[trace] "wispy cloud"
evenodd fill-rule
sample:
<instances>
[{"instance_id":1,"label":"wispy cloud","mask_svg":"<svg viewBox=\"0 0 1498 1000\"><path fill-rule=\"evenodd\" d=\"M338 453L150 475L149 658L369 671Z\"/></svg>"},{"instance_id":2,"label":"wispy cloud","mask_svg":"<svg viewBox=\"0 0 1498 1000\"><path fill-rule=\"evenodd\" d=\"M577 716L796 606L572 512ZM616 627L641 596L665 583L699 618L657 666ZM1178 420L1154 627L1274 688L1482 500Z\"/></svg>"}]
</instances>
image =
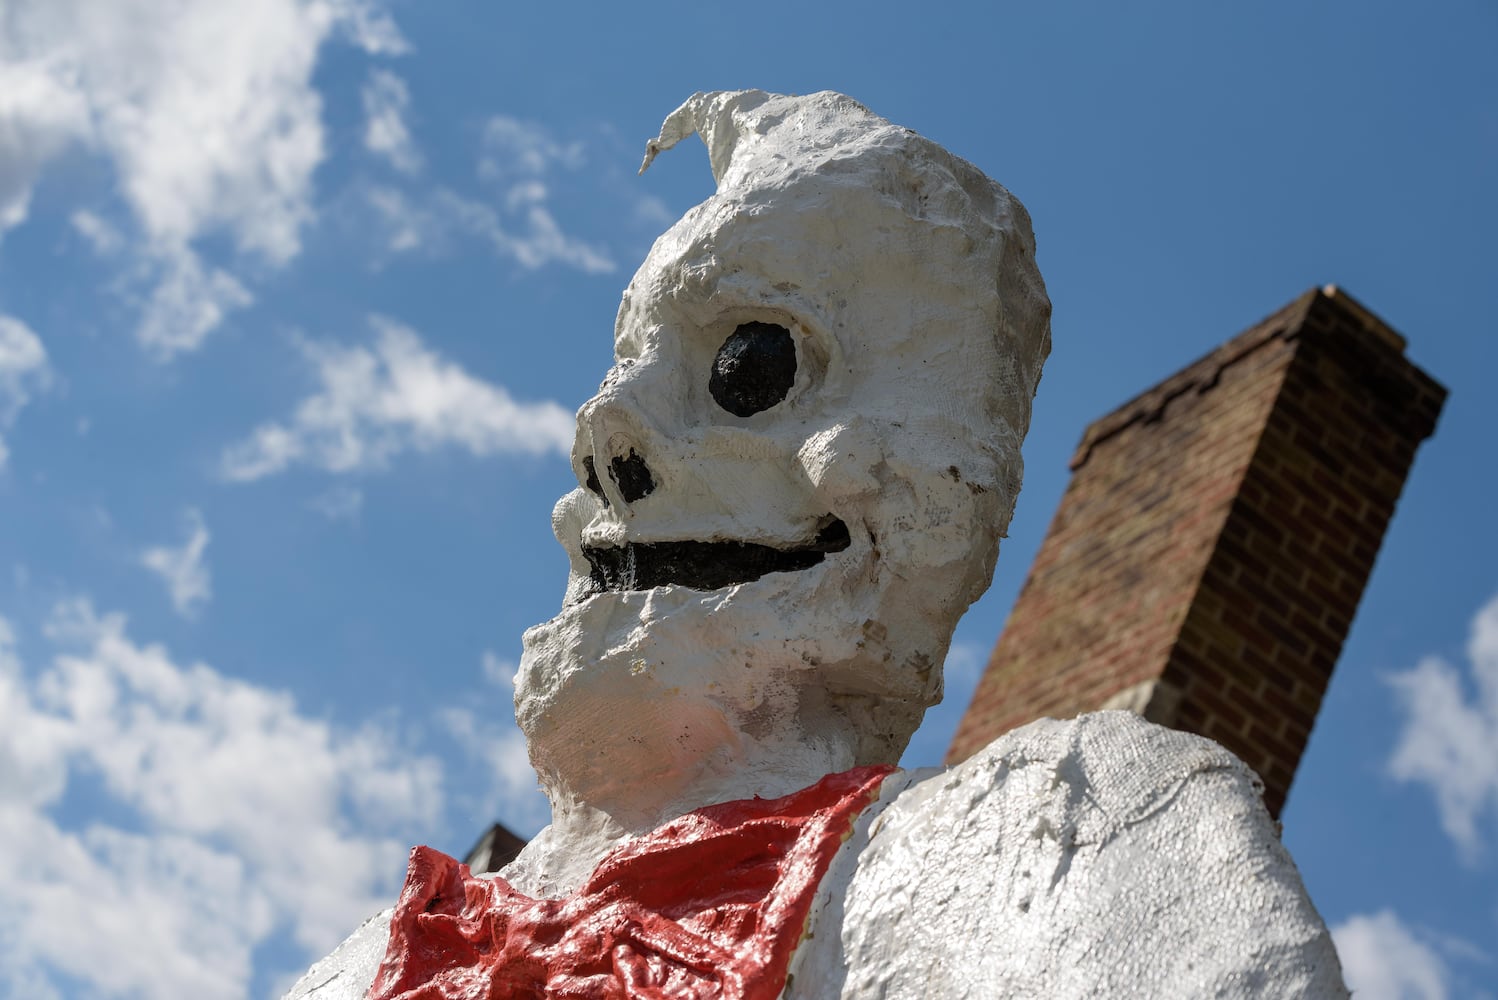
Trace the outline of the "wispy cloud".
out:
<instances>
[{"instance_id":1,"label":"wispy cloud","mask_svg":"<svg viewBox=\"0 0 1498 1000\"><path fill-rule=\"evenodd\" d=\"M977 682L987 664L989 652L987 647L975 643L958 641L952 643L943 667L944 674L950 684L957 687L971 686Z\"/></svg>"},{"instance_id":2,"label":"wispy cloud","mask_svg":"<svg viewBox=\"0 0 1498 1000\"><path fill-rule=\"evenodd\" d=\"M310 81L320 48L329 37L342 36L370 51L390 51L402 44L393 23L373 0L261 0L252 19L216 0L80 0L67 4L22 0L0 24L0 164L0 231L25 221L33 185L50 159L71 148L85 147L111 165L136 225L137 259L156 262L134 273L161 286L148 296L138 335L143 343L160 359L197 346L228 310L248 300L238 280L198 261L194 243L209 233L227 236L238 249L276 266L298 254L302 230L312 217L312 176L325 154L320 100ZM80 232L96 235L84 215Z\"/></svg>"},{"instance_id":3,"label":"wispy cloud","mask_svg":"<svg viewBox=\"0 0 1498 1000\"><path fill-rule=\"evenodd\" d=\"M526 270L535 270L554 263L592 274L612 273L617 265L604 247L566 234L550 209L547 187L538 181L511 186L498 206L443 188L413 196L390 186L371 186L364 193L381 233L381 241L390 253L413 252L442 253L458 238L474 239Z\"/></svg>"},{"instance_id":4,"label":"wispy cloud","mask_svg":"<svg viewBox=\"0 0 1498 1000\"><path fill-rule=\"evenodd\" d=\"M124 246L124 236L113 224L92 211L85 209L78 209L70 217L70 222L75 231L84 238L95 253L101 256L111 256Z\"/></svg>"},{"instance_id":5,"label":"wispy cloud","mask_svg":"<svg viewBox=\"0 0 1498 1000\"><path fill-rule=\"evenodd\" d=\"M617 266L604 249L566 236L551 210L548 187L538 179L513 185L508 191L504 203L507 215L521 221L523 225L519 235L507 229L490 209L470 214L470 224L490 241L498 251L511 256L524 267L534 269L554 260L591 274L611 273Z\"/></svg>"},{"instance_id":6,"label":"wispy cloud","mask_svg":"<svg viewBox=\"0 0 1498 1000\"><path fill-rule=\"evenodd\" d=\"M364 141L366 149L388 161L398 171L411 174L420 170L422 159L409 131L405 118L410 101L408 88L402 78L387 70L376 70L371 74L362 91L362 99L366 119Z\"/></svg>"},{"instance_id":7,"label":"wispy cloud","mask_svg":"<svg viewBox=\"0 0 1498 1000\"><path fill-rule=\"evenodd\" d=\"M545 824L547 816L547 802L539 793L537 775L530 762L525 738L513 720L482 713L469 707L450 709L442 713L441 720L466 753L477 761L488 781L480 788L466 790L473 802L466 810L477 816L502 816L506 825L522 829L533 829Z\"/></svg>"},{"instance_id":8,"label":"wispy cloud","mask_svg":"<svg viewBox=\"0 0 1498 1000\"><path fill-rule=\"evenodd\" d=\"M317 495L308 502L310 507L331 521L357 521L363 508L364 496L360 489L340 484Z\"/></svg>"},{"instance_id":9,"label":"wispy cloud","mask_svg":"<svg viewBox=\"0 0 1498 1000\"><path fill-rule=\"evenodd\" d=\"M11 625L0 618L0 770L7 777L0 805L0 899L0 995L46 997L64 992L55 975L93 995L187 996L231 1000L246 997L256 949L273 935L288 932L310 958L325 952L362 919L389 902L408 842L443 805L437 761L412 754L375 729L345 730L301 713L289 695L223 675L206 664L179 665L164 648L133 642L121 615L97 615L85 600L60 604L46 630L56 650L47 665L28 668L16 654ZM69 821L60 806L75 784L98 784L117 820Z\"/></svg>"},{"instance_id":10,"label":"wispy cloud","mask_svg":"<svg viewBox=\"0 0 1498 1000\"><path fill-rule=\"evenodd\" d=\"M1470 862L1484 849L1485 825L1498 820L1498 599L1497 595L1474 616L1466 651L1470 669L1462 671L1437 656L1427 656L1409 671L1388 678L1406 720L1388 765L1390 774L1397 779L1426 785L1434 794L1442 826Z\"/></svg>"},{"instance_id":11,"label":"wispy cloud","mask_svg":"<svg viewBox=\"0 0 1498 1000\"><path fill-rule=\"evenodd\" d=\"M498 453L569 454L573 435L573 415L555 402L517 403L503 387L480 380L428 348L414 330L378 316L372 320L375 336L371 346L347 347L325 343L306 343L303 348L320 384L319 391L302 401L288 421L264 424L224 453L220 467L228 480L253 481L301 463L336 473L382 468L397 453L457 447L479 456Z\"/></svg>"},{"instance_id":12,"label":"wispy cloud","mask_svg":"<svg viewBox=\"0 0 1498 1000\"><path fill-rule=\"evenodd\" d=\"M1440 954L1413 934L1392 911L1386 909L1370 915L1354 915L1331 930L1347 984L1359 1000L1444 1000L1449 994L1450 970Z\"/></svg>"},{"instance_id":13,"label":"wispy cloud","mask_svg":"<svg viewBox=\"0 0 1498 1000\"><path fill-rule=\"evenodd\" d=\"M167 362L177 355L198 349L207 336L219 326L229 312L249 305L254 299L239 281L224 270L205 266L197 255L188 249L180 247L158 255L147 266L159 274L144 306L137 331L137 339L153 358Z\"/></svg>"},{"instance_id":14,"label":"wispy cloud","mask_svg":"<svg viewBox=\"0 0 1498 1000\"><path fill-rule=\"evenodd\" d=\"M526 741L511 712L516 664L486 649L480 657L484 683L463 707L448 709L440 717L447 731L481 770L483 779L477 788L464 789L469 800L466 811L478 816L500 816L507 825L519 831L541 827L550 817L547 802L540 792L536 773L530 762Z\"/></svg>"},{"instance_id":15,"label":"wispy cloud","mask_svg":"<svg viewBox=\"0 0 1498 1000\"><path fill-rule=\"evenodd\" d=\"M189 508L185 516L188 535L180 547L161 546L147 549L141 556L142 565L157 574L165 584L174 607L181 616L192 618L211 597L211 579L205 559L206 549L211 537L200 512Z\"/></svg>"},{"instance_id":16,"label":"wispy cloud","mask_svg":"<svg viewBox=\"0 0 1498 1000\"><path fill-rule=\"evenodd\" d=\"M478 168L480 176L489 180L503 182L543 177L558 168L576 170L585 162L585 145L579 141L561 142L544 126L497 114L487 121L484 128L481 155Z\"/></svg>"},{"instance_id":17,"label":"wispy cloud","mask_svg":"<svg viewBox=\"0 0 1498 1000\"><path fill-rule=\"evenodd\" d=\"M322 8L330 13L335 32L351 44L371 55L382 56L396 56L410 53L410 45L379 0L323 0Z\"/></svg>"},{"instance_id":18,"label":"wispy cloud","mask_svg":"<svg viewBox=\"0 0 1498 1000\"><path fill-rule=\"evenodd\" d=\"M580 171L585 163L583 142L559 142L546 127L497 116L485 125L476 171L486 190L480 198L444 186L412 193L390 185L369 185L362 196L373 213L384 249L392 253L418 252L443 253L459 239L475 240L527 271L557 264L595 275L615 271L616 263L603 245L567 233L553 210L553 186ZM400 104L398 100L371 101L370 90L366 88L366 107ZM376 114L370 110L368 141L375 133ZM381 135L404 134L393 126L379 129ZM399 80L393 78L387 91L395 95ZM633 218L636 211L620 213Z\"/></svg>"},{"instance_id":19,"label":"wispy cloud","mask_svg":"<svg viewBox=\"0 0 1498 1000\"><path fill-rule=\"evenodd\" d=\"M44 389L50 384L51 377L46 352L40 338L24 323L13 317L0 315L0 431L8 431L14 424L21 411L30 401L35 393ZM7 464L9 453L4 437L0 435L0 470Z\"/></svg>"},{"instance_id":20,"label":"wispy cloud","mask_svg":"<svg viewBox=\"0 0 1498 1000\"><path fill-rule=\"evenodd\" d=\"M418 251L434 255L445 251L455 228L455 221L442 210L442 201L434 197L409 195L396 187L374 185L361 192L379 232L379 240L385 251L394 254Z\"/></svg>"},{"instance_id":21,"label":"wispy cloud","mask_svg":"<svg viewBox=\"0 0 1498 1000\"><path fill-rule=\"evenodd\" d=\"M500 657L490 650L485 650L481 657L481 663L483 675L488 682L502 688L513 688L518 665L514 662Z\"/></svg>"},{"instance_id":22,"label":"wispy cloud","mask_svg":"<svg viewBox=\"0 0 1498 1000\"><path fill-rule=\"evenodd\" d=\"M494 116L485 125L477 174L497 191L507 227L498 216L475 216L471 221L503 253L510 253L522 266L534 268L554 259L591 273L607 273L616 267L606 252L566 237L550 206L552 179L560 172L577 172L585 163L585 145L578 141L562 142L546 127L505 116Z\"/></svg>"}]
</instances>

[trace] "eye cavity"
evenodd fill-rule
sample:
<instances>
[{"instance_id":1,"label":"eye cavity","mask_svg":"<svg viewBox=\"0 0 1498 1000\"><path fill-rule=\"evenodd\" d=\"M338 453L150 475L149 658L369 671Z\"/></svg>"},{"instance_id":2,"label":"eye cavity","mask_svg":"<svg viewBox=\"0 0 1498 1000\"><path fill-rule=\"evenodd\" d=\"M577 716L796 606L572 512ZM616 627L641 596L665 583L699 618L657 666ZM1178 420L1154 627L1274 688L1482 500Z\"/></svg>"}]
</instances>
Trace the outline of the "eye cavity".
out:
<instances>
[{"instance_id":1,"label":"eye cavity","mask_svg":"<svg viewBox=\"0 0 1498 1000\"><path fill-rule=\"evenodd\" d=\"M709 380L709 391L719 406L735 416L746 417L771 408L785 399L794 383L797 367L795 342L789 330L782 326L760 322L750 322L738 326L718 350Z\"/></svg>"}]
</instances>

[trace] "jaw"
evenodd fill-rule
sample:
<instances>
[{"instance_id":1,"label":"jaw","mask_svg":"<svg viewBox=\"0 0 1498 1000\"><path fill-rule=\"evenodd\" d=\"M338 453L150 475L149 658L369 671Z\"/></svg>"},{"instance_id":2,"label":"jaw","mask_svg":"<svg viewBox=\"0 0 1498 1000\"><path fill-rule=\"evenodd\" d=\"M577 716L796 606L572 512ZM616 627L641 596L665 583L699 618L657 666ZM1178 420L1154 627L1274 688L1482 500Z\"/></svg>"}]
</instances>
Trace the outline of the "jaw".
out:
<instances>
[{"instance_id":1,"label":"jaw","mask_svg":"<svg viewBox=\"0 0 1498 1000\"><path fill-rule=\"evenodd\" d=\"M972 538L993 528L979 519L966 483L914 496L902 484L856 478L820 493L812 502L846 520L805 518L800 540L771 545L740 541L634 541L597 531L599 512L581 490L559 505L554 525L572 561L568 598L555 618L526 632L516 691L516 711L542 784L554 803L585 802L632 828L679 805L687 809L732 797L784 794L853 764L896 761L928 705L940 698L940 670L956 619L972 597ZM724 538L714 525L697 538ZM753 538L777 537L768 523Z\"/></svg>"},{"instance_id":2,"label":"jaw","mask_svg":"<svg viewBox=\"0 0 1498 1000\"><path fill-rule=\"evenodd\" d=\"M755 580L706 591L680 585L599 591L564 607L553 620L526 631L516 690L516 713L542 784L553 802L584 802L634 829L650 828L662 816L724 799L786 794L856 762L858 733L821 698L832 675L846 676L871 645L861 630L866 595L848 595L849 576L858 577L868 547L852 543L802 570L768 572ZM819 696L808 715L808 691Z\"/></svg>"}]
</instances>

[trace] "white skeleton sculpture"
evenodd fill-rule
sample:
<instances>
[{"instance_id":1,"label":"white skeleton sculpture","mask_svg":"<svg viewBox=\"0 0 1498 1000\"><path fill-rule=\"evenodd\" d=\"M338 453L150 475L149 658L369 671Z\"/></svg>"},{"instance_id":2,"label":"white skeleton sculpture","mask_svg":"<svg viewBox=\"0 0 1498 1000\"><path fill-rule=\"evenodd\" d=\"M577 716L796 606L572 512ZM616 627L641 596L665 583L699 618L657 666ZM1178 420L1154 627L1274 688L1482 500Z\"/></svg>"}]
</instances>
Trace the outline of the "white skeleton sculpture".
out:
<instances>
[{"instance_id":1,"label":"white skeleton sculpture","mask_svg":"<svg viewBox=\"0 0 1498 1000\"><path fill-rule=\"evenodd\" d=\"M500 877L529 898L558 900L578 891L609 852L707 804L787 796L834 772L897 760L926 708L941 699L941 665L957 619L988 585L1021 480L1020 447L1049 340L1049 309L1025 209L972 165L836 93L787 98L753 91L696 95L667 119L645 160L696 132L707 145L718 190L659 238L624 294L616 326L616 364L579 415L572 463L582 487L559 501L552 524L572 563L562 613L526 633L515 705L554 818ZM1244 766L1218 745L1113 712L1024 726L952 770L888 776L822 875L781 996L814 1000L837 997L1346 996L1334 950ZM390 914L377 916L301 980L292 998L361 998L385 953ZM429 993L410 996L641 995L598 987L595 993Z\"/></svg>"}]
</instances>

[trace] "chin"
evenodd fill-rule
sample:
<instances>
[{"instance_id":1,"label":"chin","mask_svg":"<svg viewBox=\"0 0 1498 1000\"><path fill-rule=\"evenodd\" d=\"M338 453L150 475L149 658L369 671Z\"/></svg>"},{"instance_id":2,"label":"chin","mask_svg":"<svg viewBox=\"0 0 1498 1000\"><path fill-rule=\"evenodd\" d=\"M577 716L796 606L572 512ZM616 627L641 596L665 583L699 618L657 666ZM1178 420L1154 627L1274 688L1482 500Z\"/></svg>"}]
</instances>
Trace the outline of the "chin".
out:
<instances>
[{"instance_id":1,"label":"chin","mask_svg":"<svg viewBox=\"0 0 1498 1000\"><path fill-rule=\"evenodd\" d=\"M851 543L810 566L708 591L676 585L590 593L567 604L553 620L526 631L516 690L517 716L543 784L556 802L556 791L591 801L627 801L643 781L661 788L683 788L742 768L761 758L767 744L800 745L831 769L896 760L928 703L950 635L913 628L909 593L886 585L888 572L866 533L855 529Z\"/></svg>"}]
</instances>

